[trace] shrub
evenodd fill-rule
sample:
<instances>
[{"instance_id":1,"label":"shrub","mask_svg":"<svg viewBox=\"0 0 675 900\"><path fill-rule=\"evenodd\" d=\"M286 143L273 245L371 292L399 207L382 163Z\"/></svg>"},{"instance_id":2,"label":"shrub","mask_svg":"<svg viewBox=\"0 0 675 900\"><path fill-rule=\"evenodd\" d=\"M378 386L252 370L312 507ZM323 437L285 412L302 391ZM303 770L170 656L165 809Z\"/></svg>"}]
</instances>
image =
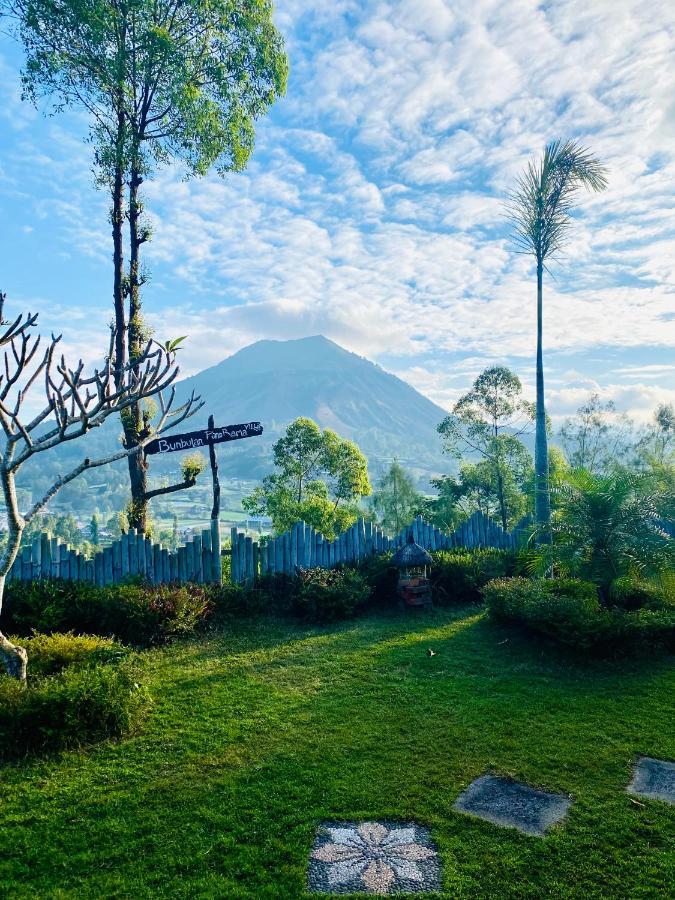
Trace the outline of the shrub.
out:
<instances>
[{"instance_id":1,"label":"shrub","mask_svg":"<svg viewBox=\"0 0 675 900\"><path fill-rule=\"evenodd\" d=\"M210 586L209 593L210 602L215 616L253 615L276 609L271 600L271 585L270 580L266 579L263 587L250 588L243 585L224 582L220 585Z\"/></svg>"},{"instance_id":2,"label":"shrub","mask_svg":"<svg viewBox=\"0 0 675 900\"><path fill-rule=\"evenodd\" d=\"M58 751L79 746L110 737L120 737L130 732L136 727L148 705L148 693L138 685L131 662L123 657L123 650L112 641L94 637L53 634L37 635L21 642L29 651L28 683L25 687L14 679L0 674L0 759L16 758L32 752Z\"/></svg>"},{"instance_id":3,"label":"shrub","mask_svg":"<svg viewBox=\"0 0 675 900\"><path fill-rule=\"evenodd\" d=\"M149 586L143 583L130 583L104 589L104 605L107 610L107 625L105 633L115 635L128 644L144 647L166 643L176 638L190 634L207 618L212 608L208 588L194 584Z\"/></svg>"},{"instance_id":4,"label":"shrub","mask_svg":"<svg viewBox=\"0 0 675 900\"><path fill-rule=\"evenodd\" d=\"M497 620L523 626L530 631L578 649L605 652L643 647L653 649L657 647L669 649L675 648L675 607L666 604L657 608L632 610L601 607L595 585L575 579L540 579L508 578L492 580L483 590L491 616Z\"/></svg>"},{"instance_id":5,"label":"shrub","mask_svg":"<svg viewBox=\"0 0 675 900\"><path fill-rule=\"evenodd\" d=\"M371 589L362 575L352 567L329 570L319 568L299 569L295 577L276 575L264 579L259 589L244 592L242 596L246 612L256 612L265 611L285 615L297 616L307 621L322 623L348 618L367 602L371 594Z\"/></svg>"},{"instance_id":6,"label":"shrub","mask_svg":"<svg viewBox=\"0 0 675 900\"><path fill-rule=\"evenodd\" d=\"M433 563L430 576L433 590L434 602L440 605L475 603L481 602L483 598L481 590L492 579L513 575L516 569L517 561L516 555L509 551L491 549L465 550L458 549L433 553Z\"/></svg>"},{"instance_id":7,"label":"shrub","mask_svg":"<svg viewBox=\"0 0 675 900\"><path fill-rule=\"evenodd\" d=\"M347 618L353 615L357 608L365 604L370 597L371 589L361 574L354 569L346 568L330 570L315 568L303 570L299 568L297 577L294 581L292 594L293 602L293 612L314 622L329 622Z\"/></svg>"},{"instance_id":8,"label":"shrub","mask_svg":"<svg viewBox=\"0 0 675 900\"><path fill-rule=\"evenodd\" d=\"M391 553L368 558L360 563L357 570L371 588L370 600L374 605L383 606L390 606L396 602L397 595L398 569L391 564Z\"/></svg>"},{"instance_id":9,"label":"shrub","mask_svg":"<svg viewBox=\"0 0 675 900\"><path fill-rule=\"evenodd\" d=\"M65 631L115 637L124 642L139 647L161 644L191 632L208 617L211 609L208 587L193 584L152 586L140 581L100 588L88 583L59 580L45 580L8 585L3 608L3 623L6 630L26 635L33 629L43 632Z\"/></svg>"},{"instance_id":10,"label":"shrub","mask_svg":"<svg viewBox=\"0 0 675 900\"><path fill-rule=\"evenodd\" d=\"M626 610L653 609L661 609L673 603L673 598L667 588L662 584L637 580L633 578L622 578L615 581L611 586L609 592L609 605Z\"/></svg>"},{"instance_id":11,"label":"shrub","mask_svg":"<svg viewBox=\"0 0 675 900\"><path fill-rule=\"evenodd\" d=\"M90 635L75 635L71 633L36 634L26 639L20 640L21 645L27 650L29 662L29 673L30 677L54 675L71 666L81 667L85 665L93 665L119 663L126 657L126 649L112 639Z\"/></svg>"}]
</instances>

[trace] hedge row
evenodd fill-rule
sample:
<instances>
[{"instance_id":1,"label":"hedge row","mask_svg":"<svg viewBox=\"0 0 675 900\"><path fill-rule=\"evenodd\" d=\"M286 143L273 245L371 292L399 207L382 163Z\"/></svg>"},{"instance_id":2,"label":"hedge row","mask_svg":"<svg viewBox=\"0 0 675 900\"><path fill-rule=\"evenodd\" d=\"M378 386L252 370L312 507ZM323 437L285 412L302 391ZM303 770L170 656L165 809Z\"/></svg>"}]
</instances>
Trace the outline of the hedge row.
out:
<instances>
[{"instance_id":1,"label":"hedge row","mask_svg":"<svg viewBox=\"0 0 675 900\"><path fill-rule=\"evenodd\" d=\"M527 631L584 651L610 652L623 651L635 648L675 650L675 605L668 593L657 585L627 584L615 586L613 605L601 606L596 585L576 579L540 579L509 578L492 580L482 591L492 618L498 621L524 627Z\"/></svg>"}]
</instances>

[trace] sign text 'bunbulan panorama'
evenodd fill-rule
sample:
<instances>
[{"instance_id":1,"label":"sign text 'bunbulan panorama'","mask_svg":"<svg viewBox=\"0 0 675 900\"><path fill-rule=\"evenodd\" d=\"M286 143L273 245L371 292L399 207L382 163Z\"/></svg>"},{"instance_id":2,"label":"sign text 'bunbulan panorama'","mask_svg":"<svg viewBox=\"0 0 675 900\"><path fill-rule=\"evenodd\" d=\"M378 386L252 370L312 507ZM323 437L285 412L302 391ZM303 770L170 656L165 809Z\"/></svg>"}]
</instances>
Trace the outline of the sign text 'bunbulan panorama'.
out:
<instances>
[{"instance_id":1,"label":"sign text 'bunbulan panorama'","mask_svg":"<svg viewBox=\"0 0 675 900\"><path fill-rule=\"evenodd\" d=\"M217 427L181 434L157 438L147 444L145 448L145 453L150 455L197 449L213 444L232 441L261 435L264 431L260 422L250 422L248 423Z\"/></svg>"}]
</instances>

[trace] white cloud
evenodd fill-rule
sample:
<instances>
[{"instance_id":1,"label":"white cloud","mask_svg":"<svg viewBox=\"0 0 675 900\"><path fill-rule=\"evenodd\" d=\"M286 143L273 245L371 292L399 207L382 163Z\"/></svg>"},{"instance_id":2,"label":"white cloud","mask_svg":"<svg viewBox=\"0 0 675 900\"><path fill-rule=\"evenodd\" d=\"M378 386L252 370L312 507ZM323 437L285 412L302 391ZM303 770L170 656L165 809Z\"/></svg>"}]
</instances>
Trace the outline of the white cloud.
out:
<instances>
[{"instance_id":1,"label":"white cloud","mask_svg":"<svg viewBox=\"0 0 675 900\"><path fill-rule=\"evenodd\" d=\"M259 129L258 146L247 172L222 181L215 177L185 182L179 170L168 170L146 184L149 213L156 231L146 253L154 278L146 291L148 315L160 333L192 335L183 357L191 372L260 337L293 337L320 332L369 357L396 356L400 372L447 407L486 361L500 360L531 367L534 337L534 293L530 261L513 253L506 240L502 213L504 196L528 158L553 136L579 136L608 162L611 185L601 196L582 196L566 256L545 285L545 343L547 351L583 353L597 347L652 348L675 346L675 110L674 21L670 1L568 0L543 5L533 0L406 0L363 4L353 0L278 0L276 18L287 36L292 65L289 96ZM37 219L52 223L61 252L86 253L108 278L110 253L105 196L92 193L88 147L82 146L80 130L51 125L50 139L36 147L25 124L35 115L18 102L15 80L2 78L9 108L28 118L17 122L22 149L12 159L2 158L3 183L22 190ZM607 374L617 398L635 410L672 391L672 371L637 367ZM443 372L450 354L474 356L451 373ZM552 387L549 406L573 402L562 387Z\"/></svg>"}]
</instances>

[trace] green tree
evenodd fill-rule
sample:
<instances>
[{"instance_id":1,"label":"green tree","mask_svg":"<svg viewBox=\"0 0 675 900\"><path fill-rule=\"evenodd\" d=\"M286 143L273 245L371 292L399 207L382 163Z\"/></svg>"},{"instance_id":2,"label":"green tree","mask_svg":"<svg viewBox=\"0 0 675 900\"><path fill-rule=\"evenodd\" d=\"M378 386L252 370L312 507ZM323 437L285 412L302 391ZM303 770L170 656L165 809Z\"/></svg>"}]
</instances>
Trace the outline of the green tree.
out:
<instances>
[{"instance_id":1,"label":"green tree","mask_svg":"<svg viewBox=\"0 0 675 900\"><path fill-rule=\"evenodd\" d=\"M652 423L640 439L637 445L637 454L639 460L655 467L662 467L675 462L675 409L673 404L659 404L654 412Z\"/></svg>"},{"instance_id":2,"label":"green tree","mask_svg":"<svg viewBox=\"0 0 675 900\"><path fill-rule=\"evenodd\" d=\"M98 546L100 543L100 533L99 520L98 516L95 512L91 518L89 530L90 541L94 546Z\"/></svg>"},{"instance_id":3,"label":"green tree","mask_svg":"<svg viewBox=\"0 0 675 900\"><path fill-rule=\"evenodd\" d=\"M626 415L617 414L616 407L612 400L603 402L597 393L592 393L586 402L579 407L574 417L567 418L560 429L560 438L570 464L574 468L582 468L594 473L604 472L619 462L626 460L632 449L631 433L632 423Z\"/></svg>"},{"instance_id":4,"label":"green tree","mask_svg":"<svg viewBox=\"0 0 675 900\"><path fill-rule=\"evenodd\" d=\"M384 529L394 534L398 533L404 525L409 524L422 507L423 499L421 495L416 489L412 478L395 459L389 469L380 479L377 489L373 494L372 501L373 508L378 514Z\"/></svg>"},{"instance_id":5,"label":"green tree","mask_svg":"<svg viewBox=\"0 0 675 900\"><path fill-rule=\"evenodd\" d=\"M326 537L331 538L354 522L359 514L358 500L372 493L367 471L367 461L357 446L328 429L322 431L315 422L307 418L299 418L290 424L273 447L274 461L277 471L264 478L262 484L242 500L242 506L249 514L270 516L276 533L281 533L301 519L322 532Z\"/></svg>"},{"instance_id":6,"label":"green tree","mask_svg":"<svg viewBox=\"0 0 675 900\"><path fill-rule=\"evenodd\" d=\"M143 216L142 183L154 174L156 165L178 160L188 175L204 175L212 166L221 174L244 169L253 148L255 122L285 90L288 68L282 40L272 21L272 4L267 0L174 0L168 3L145 0L0 0L0 7L11 12L26 53L23 89L33 101L44 95L55 95L59 104L83 107L90 117L97 183L110 191L113 256L113 301L116 330L115 367L121 379L126 360L139 361L148 335L142 316L141 287L148 278L141 261L142 246L151 238L150 226ZM128 456L131 490L130 525L146 531L148 501L146 456L139 452ZM152 432L153 406L139 403L127 410L122 418L126 448L135 447ZM128 226L128 264L125 268L124 223ZM167 349L176 350L182 338L178 338Z\"/></svg>"},{"instance_id":7,"label":"green tree","mask_svg":"<svg viewBox=\"0 0 675 900\"><path fill-rule=\"evenodd\" d=\"M426 503L425 514L430 521L446 530L451 530L477 511L493 518L501 518L502 508L507 508L508 514L506 529L520 520L527 510L527 496L512 470L507 466L497 469L489 459L483 459L476 463L462 462L457 476L447 476L431 480L439 495Z\"/></svg>"},{"instance_id":8,"label":"green tree","mask_svg":"<svg viewBox=\"0 0 675 900\"><path fill-rule=\"evenodd\" d=\"M41 533L46 532L53 536L58 537L73 547L80 548L86 543L75 518L72 514L62 514L46 513L31 519L24 529L22 537L22 546L29 546Z\"/></svg>"},{"instance_id":9,"label":"green tree","mask_svg":"<svg viewBox=\"0 0 675 900\"><path fill-rule=\"evenodd\" d=\"M523 483L531 466L530 455L519 438L531 425L535 413L532 404L522 398L522 386L519 378L506 367L490 367L475 379L471 391L462 396L453 407L453 412L437 427L443 441L443 451L461 460L466 453L477 454L484 464L470 476L474 481L477 477L482 484L481 493L494 498L496 505L495 513L506 531L509 521L519 516L522 503L514 490L515 486ZM473 470L467 469L466 479Z\"/></svg>"},{"instance_id":10,"label":"green tree","mask_svg":"<svg viewBox=\"0 0 675 900\"><path fill-rule=\"evenodd\" d=\"M515 232L515 240L520 250L533 256L536 264L537 294L536 405L535 464L535 522L539 541L547 541L550 531L550 517L551 513L549 483L547 425L545 405L543 358L543 272L547 265L562 249L571 224L571 213L581 187L598 192L607 186L606 171L597 158L575 141L558 141L548 143L539 162L530 162L510 198L509 213Z\"/></svg>"}]
</instances>

